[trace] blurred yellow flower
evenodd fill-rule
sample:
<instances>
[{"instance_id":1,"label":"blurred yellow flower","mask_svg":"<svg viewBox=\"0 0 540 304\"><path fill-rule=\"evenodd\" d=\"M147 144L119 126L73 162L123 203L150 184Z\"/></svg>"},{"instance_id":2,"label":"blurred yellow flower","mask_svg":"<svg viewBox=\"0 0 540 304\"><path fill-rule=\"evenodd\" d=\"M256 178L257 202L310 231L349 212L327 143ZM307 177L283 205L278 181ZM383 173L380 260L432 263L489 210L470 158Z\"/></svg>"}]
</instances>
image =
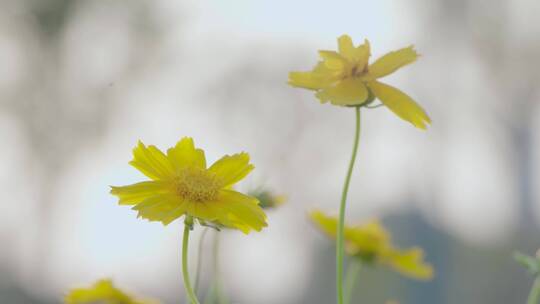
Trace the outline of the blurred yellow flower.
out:
<instances>
[{"instance_id":1,"label":"blurred yellow flower","mask_svg":"<svg viewBox=\"0 0 540 304\"><path fill-rule=\"evenodd\" d=\"M412 278L424 280L433 278L433 271L432 266L423 261L423 251L419 248L415 247L407 250L400 250L394 247L391 243L391 238L389 234L378 220L372 220L364 224L355 226L345 226L344 234L345 242L345 249L348 254L354 257L360 258L364 263L377 263L386 265L398 272ZM336 238L337 228L337 218L326 215L320 211L314 211L310 213L311 220L325 233L332 238Z\"/></svg>"},{"instance_id":2,"label":"blurred yellow flower","mask_svg":"<svg viewBox=\"0 0 540 304\"><path fill-rule=\"evenodd\" d=\"M409 96L396 88L383 83L376 80L394 72L400 68L415 61L418 55L412 46L388 53L371 64L368 63L371 52L369 43L366 39L364 44L355 47L350 36L344 35L338 38L339 52L323 50L318 52L322 60L310 72L290 72L289 77L289 85L316 91L316 97L323 103L330 101L333 105L344 106L362 106L367 105L377 98L399 117L411 123L418 128L425 129L431 121L425 111Z\"/></svg>"},{"instance_id":3,"label":"blurred yellow flower","mask_svg":"<svg viewBox=\"0 0 540 304\"><path fill-rule=\"evenodd\" d=\"M248 194L255 197L259 200L261 208L266 209L275 208L285 203L287 199L285 195L281 195L277 194L270 190L262 188L263 189L258 189L248 192Z\"/></svg>"},{"instance_id":4,"label":"blurred yellow flower","mask_svg":"<svg viewBox=\"0 0 540 304\"><path fill-rule=\"evenodd\" d=\"M256 198L235 191L230 188L248 175L254 166L249 163L249 155L245 153L224 156L207 169L204 150L195 148L193 140L187 137L180 140L175 147L168 149L166 154L151 145L147 147L141 141L133 151L134 159L129 163L152 180L121 187L111 187L111 193L119 198L119 205L134 205L133 209L138 211L138 216L152 221L159 221L166 225L183 215L190 216L203 223L208 221L231 228L238 229L246 233L253 229L259 231L267 225L265 213L260 207Z\"/></svg>"},{"instance_id":5,"label":"blurred yellow flower","mask_svg":"<svg viewBox=\"0 0 540 304\"><path fill-rule=\"evenodd\" d=\"M159 304L159 302L155 300L145 299L137 299L125 293L118 288L114 287L111 280L105 279L97 282L92 286L88 288L78 288L71 290L64 300L65 304Z\"/></svg>"}]
</instances>

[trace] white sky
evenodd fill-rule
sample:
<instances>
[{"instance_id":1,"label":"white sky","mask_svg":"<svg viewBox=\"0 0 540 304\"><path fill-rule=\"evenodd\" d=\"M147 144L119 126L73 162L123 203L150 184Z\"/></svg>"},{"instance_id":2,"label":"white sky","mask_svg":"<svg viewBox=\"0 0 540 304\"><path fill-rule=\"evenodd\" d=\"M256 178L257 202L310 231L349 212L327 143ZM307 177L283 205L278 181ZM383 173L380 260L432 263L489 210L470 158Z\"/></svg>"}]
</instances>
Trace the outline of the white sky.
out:
<instances>
[{"instance_id":1,"label":"white sky","mask_svg":"<svg viewBox=\"0 0 540 304\"><path fill-rule=\"evenodd\" d=\"M140 221L128 207L117 206L113 197L108 194L108 186L127 184L143 179L128 164L131 148L138 138L164 148L173 145L179 136L193 136L212 161L224 154L245 150L262 152L253 156L265 172L255 176L262 180L268 175L280 176L278 169L265 167L271 158L263 152L274 148L252 140L250 131L236 130L232 140L223 136L223 129L229 127L220 125L218 110L206 108L198 102L184 102L199 98L202 86L213 78L204 71L214 71L217 76L227 70L228 64L245 55L242 49L265 44L278 56L288 49L312 50L306 63L316 59L316 49L335 49L337 36L347 33L357 42L369 38L375 55L422 40L413 12L401 1L271 1L234 0L230 1L155 1L172 29L163 52L181 56L180 64L149 71L128 87L119 87L114 97L125 100L130 107L108 109L127 114L114 121L111 130L98 146L88 146L61 179L61 188L57 189L58 211L49 270L54 293L64 290L74 282L87 282L105 275L121 280L125 285L161 292L178 286L163 286L162 282L179 282L179 222L163 229L160 224ZM359 160L351 192L351 214L377 215L403 208L400 199L408 196L421 198L431 186L440 188L440 205L433 207L426 197L418 203L423 210L433 222L465 240L493 244L510 232L514 221L516 189L513 182L512 157L508 149L493 150L507 145L485 128L476 126L476 113L462 113L455 107L448 111L438 102L450 97L420 102L433 112L434 125L425 134L403 123L383 109L366 115ZM305 223L304 211L316 205L330 211L334 209L350 147L350 136L338 132L352 126L352 116L326 106L319 105L309 93L299 93L282 102L287 102L298 96L304 110L318 119L317 124L310 124L300 141L314 157L308 161L302 151L291 151L285 164L294 178L312 178L313 182L302 184L303 189L290 189L291 204L269 218L278 226L257 237L253 236L229 235L224 255L235 263L224 267L227 274L240 274L230 287L237 290L254 278L250 272L262 260L271 257L273 267L259 271L265 287L245 294L244 303L251 303L265 291L268 303L293 302L302 290L314 243L309 225ZM127 31L113 13L103 21L115 31L100 32L92 22L94 16L82 9L81 16L66 33L66 75L88 82L108 81L99 77L113 77L120 68L122 54L132 47ZM426 65L446 64L445 53L426 54L415 68L407 69L408 76L397 76L389 81L393 84L405 84L412 96L426 96L421 85L412 85L416 76L429 70ZM17 198L28 203L23 207L11 207L4 217L10 232L15 226L14 213L20 212L30 217L34 216L28 207L35 197L10 185L5 187ZM483 83L472 67L462 82L455 81L459 88L450 98L469 98L467 89ZM1 118L2 126L8 142L25 150L15 122ZM109 34L103 40L114 49L106 51L92 47L92 42L78 40L82 33ZM31 260L32 238L23 237L13 252ZM14 58L13 46L0 35L0 61ZM325 175L306 176L301 170L312 165L315 159L326 171ZM297 117L284 115L282 129L275 130L284 136L293 129L285 120L294 121ZM0 177L7 179L17 166L10 162L3 164ZM18 159L10 152L0 151L0 160ZM32 281L32 269L23 269L21 278ZM234 257L235 252L249 252L255 247L250 258ZM281 95L277 94L262 100L279 103ZM174 112L179 101L184 104L183 113ZM490 97L480 93L476 96L479 103ZM332 145L320 147L325 138L331 138ZM0 74L0 84L13 81ZM95 62L116 62L101 66ZM86 77L80 70L89 71Z\"/></svg>"}]
</instances>

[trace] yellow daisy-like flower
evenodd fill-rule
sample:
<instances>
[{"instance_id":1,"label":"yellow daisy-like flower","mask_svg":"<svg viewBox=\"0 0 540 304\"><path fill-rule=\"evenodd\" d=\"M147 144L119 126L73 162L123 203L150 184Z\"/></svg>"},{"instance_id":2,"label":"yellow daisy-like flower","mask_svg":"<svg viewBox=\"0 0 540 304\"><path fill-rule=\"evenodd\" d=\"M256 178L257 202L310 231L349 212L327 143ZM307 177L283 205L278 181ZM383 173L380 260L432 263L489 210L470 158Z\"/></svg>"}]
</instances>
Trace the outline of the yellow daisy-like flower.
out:
<instances>
[{"instance_id":1,"label":"yellow daisy-like flower","mask_svg":"<svg viewBox=\"0 0 540 304\"><path fill-rule=\"evenodd\" d=\"M289 77L289 84L295 87L299 87L315 91L318 99L323 103L330 101L333 105L344 106L362 106L367 105L377 98L387 107L399 117L411 123L418 128L425 129L431 121L425 111L410 97L398 89L376 80L394 72L400 68L415 61L418 55L412 46L388 53L369 65L369 58L371 54L369 41L355 47L350 36L344 35L338 38L339 52L323 50L318 52L322 59L311 72L290 72Z\"/></svg>"},{"instance_id":2,"label":"yellow daisy-like flower","mask_svg":"<svg viewBox=\"0 0 540 304\"><path fill-rule=\"evenodd\" d=\"M372 220L364 224L356 226L345 226L344 234L345 242L345 250L349 255L359 258L363 261L369 263L377 263L386 265L402 274L412 278L425 280L433 278L433 271L432 266L423 261L423 251L419 248L415 247L410 249L402 250L395 248L391 243L391 238L389 234L378 220ZM336 217L328 216L319 211L314 211L310 213L311 220L325 233L332 238L336 238L338 221Z\"/></svg>"},{"instance_id":3,"label":"yellow daisy-like flower","mask_svg":"<svg viewBox=\"0 0 540 304\"><path fill-rule=\"evenodd\" d=\"M168 149L166 154L154 146L145 146L141 141L133 151L134 159L129 163L152 180L121 187L111 187L111 193L119 198L119 205L134 205L133 209L138 211L138 216L152 221L159 221L166 225L184 215L192 217L202 223L209 222L228 227L238 229L246 233L253 229L259 231L267 225L265 213L260 207L256 198L231 190L232 186L247 176L254 167L249 162L249 155L245 153L226 155L207 168L204 150L195 148L193 140L187 137L180 140L175 147Z\"/></svg>"},{"instance_id":4,"label":"yellow daisy-like flower","mask_svg":"<svg viewBox=\"0 0 540 304\"><path fill-rule=\"evenodd\" d=\"M113 285L112 281L108 279L104 279L97 282L92 286L88 288L79 288L71 290L64 300L64 303L69 304L159 304L159 301L148 299L137 299L125 293Z\"/></svg>"}]
</instances>

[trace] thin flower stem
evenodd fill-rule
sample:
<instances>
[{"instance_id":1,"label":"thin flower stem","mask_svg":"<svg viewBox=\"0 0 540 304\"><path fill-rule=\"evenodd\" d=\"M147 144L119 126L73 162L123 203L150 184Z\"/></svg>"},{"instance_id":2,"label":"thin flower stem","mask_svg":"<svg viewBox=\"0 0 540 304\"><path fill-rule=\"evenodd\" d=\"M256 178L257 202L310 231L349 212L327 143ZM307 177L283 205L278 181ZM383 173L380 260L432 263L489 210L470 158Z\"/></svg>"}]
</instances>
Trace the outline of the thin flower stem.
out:
<instances>
[{"instance_id":1,"label":"thin flower stem","mask_svg":"<svg viewBox=\"0 0 540 304\"><path fill-rule=\"evenodd\" d=\"M203 252L203 248L205 237L210 228L206 227L205 227L200 237L198 247L198 258L196 268L194 283L194 290L195 294L197 294L200 283L202 264Z\"/></svg>"},{"instance_id":2,"label":"thin flower stem","mask_svg":"<svg viewBox=\"0 0 540 304\"><path fill-rule=\"evenodd\" d=\"M188 251L189 233L191 228L193 224L193 220L190 216L186 216L184 230L183 234L182 255L182 268L184 284L185 289L189 299L192 304L200 304L192 288L189 277L188 266Z\"/></svg>"},{"instance_id":3,"label":"thin flower stem","mask_svg":"<svg viewBox=\"0 0 540 304\"><path fill-rule=\"evenodd\" d=\"M540 277L537 277L535 280L529 295L528 299L527 304L538 304L540 297Z\"/></svg>"},{"instance_id":4,"label":"thin flower stem","mask_svg":"<svg viewBox=\"0 0 540 304\"><path fill-rule=\"evenodd\" d=\"M214 290L215 288L215 282L212 282L212 283L208 292L207 291L207 295L205 297L204 304L212 304L216 303L215 294L216 294Z\"/></svg>"},{"instance_id":5,"label":"thin flower stem","mask_svg":"<svg viewBox=\"0 0 540 304\"><path fill-rule=\"evenodd\" d=\"M353 261L348 264L347 272L345 282L345 296L344 294L346 304L350 304L351 302L352 296L352 292L354 288L355 283L359 273L362 267L362 263L357 261Z\"/></svg>"},{"instance_id":6,"label":"thin flower stem","mask_svg":"<svg viewBox=\"0 0 540 304\"><path fill-rule=\"evenodd\" d=\"M219 267L219 262L220 240L220 236L217 231L214 236L214 241L212 251L213 263L212 261L213 273L213 278L211 286L205 298L205 304L228 304L229 302L222 289L221 275Z\"/></svg>"},{"instance_id":7,"label":"thin flower stem","mask_svg":"<svg viewBox=\"0 0 540 304\"><path fill-rule=\"evenodd\" d=\"M336 278L337 300L337 304L344 304L343 289L343 267L344 245L344 229L346 205L347 196L351 177L357 153L360 134L360 107L355 107L356 118L355 135L353 149L342 193L339 214L339 222L337 234L336 259Z\"/></svg>"},{"instance_id":8,"label":"thin flower stem","mask_svg":"<svg viewBox=\"0 0 540 304\"><path fill-rule=\"evenodd\" d=\"M214 240L213 253L213 259L214 257L213 265L214 269L215 287L214 291L216 294L218 304L228 304L228 301L224 293L223 293L221 276L219 260L220 244L220 235L216 232Z\"/></svg>"}]
</instances>

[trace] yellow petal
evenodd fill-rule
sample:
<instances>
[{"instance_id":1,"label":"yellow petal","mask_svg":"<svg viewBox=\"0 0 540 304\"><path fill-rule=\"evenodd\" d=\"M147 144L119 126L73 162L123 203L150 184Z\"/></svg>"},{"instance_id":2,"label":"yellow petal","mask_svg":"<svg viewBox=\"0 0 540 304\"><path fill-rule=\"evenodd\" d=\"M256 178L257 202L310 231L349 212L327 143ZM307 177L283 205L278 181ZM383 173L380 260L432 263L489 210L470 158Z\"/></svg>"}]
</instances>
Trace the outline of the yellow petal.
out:
<instances>
[{"instance_id":1,"label":"yellow petal","mask_svg":"<svg viewBox=\"0 0 540 304\"><path fill-rule=\"evenodd\" d=\"M242 179L250 173L255 167L249 163L250 159L248 153L239 153L231 156L227 155L223 157L219 160L214 163L208 170L216 175L220 179L223 184L223 187L227 187L232 185L236 183Z\"/></svg>"},{"instance_id":2,"label":"yellow petal","mask_svg":"<svg viewBox=\"0 0 540 304\"><path fill-rule=\"evenodd\" d=\"M218 221L223 224L232 228L237 228L245 232L246 232L252 229L258 231L267 226L266 219L266 215L260 206L259 208L257 199L232 190L221 190L218 201L209 204L209 208L216 208L216 214L220 215Z\"/></svg>"},{"instance_id":3,"label":"yellow petal","mask_svg":"<svg viewBox=\"0 0 540 304\"><path fill-rule=\"evenodd\" d=\"M147 181L125 186L116 187L111 185L111 189L110 193L118 197L120 205L129 205L139 203L148 198L158 194L166 193L170 187L168 183L161 181Z\"/></svg>"},{"instance_id":4,"label":"yellow petal","mask_svg":"<svg viewBox=\"0 0 540 304\"><path fill-rule=\"evenodd\" d=\"M348 35L343 35L338 38L338 42L339 54L352 63L364 67L367 63L369 59L370 53L370 45L367 39L364 44L357 47L354 47L352 40Z\"/></svg>"},{"instance_id":5,"label":"yellow petal","mask_svg":"<svg viewBox=\"0 0 540 304\"><path fill-rule=\"evenodd\" d=\"M332 238L336 238L337 232L338 218L333 216L329 216L318 210L313 210L309 215L312 221L325 233ZM357 234L363 234L360 238L363 242L365 238L363 237L365 233L366 234L365 230L366 225L356 227L347 225L345 225L344 234L346 240L354 240L359 239ZM370 226L377 223L373 222L368 223L367 225Z\"/></svg>"},{"instance_id":6,"label":"yellow petal","mask_svg":"<svg viewBox=\"0 0 540 304\"><path fill-rule=\"evenodd\" d=\"M163 225L167 225L171 223L173 221L177 219L186 213L186 204L182 204L178 206L177 206L173 209L168 210L161 218L160 222L161 221Z\"/></svg>"},{"instance_id":7,"label":"yellow petal","mask_svg":"<svg viewBox=\"0 0 540 304\"><path fill-rule=\"evenodd\" d=\"M299 87L308 89L313 90L317 90L331 85L334 81L331 74L328 74L321 72L319 67L319 71L309 72L290 72L289 77L288 84L294 87Z\"/></svg>"},{"instance_id":8,"label":"yellow petal","mask_svg":"<svg viewBox=\"0 0 540 304\"><path fill-rule=\"evenodd\" d=\"M150 146L146 147L143 143L139 141L137 147L133 149L133 153L134 159L129 163L134 167L153 180L166 179L170 178L174 173L173 166L163 152L162 152L154 146Z\"/></svg>"},{"instance_id":9,"label":"yellow petal","mask_svg":"<svg viewBox=\"0 0 540 304\"><path fill-rule=\"evenodd\" d=\"M359 79L353 79L349 78L339 82L333 87L325 88L316 93L317 98L323 103L330 101L333 104L342 106L349 105L357 105L361 104L367 100L369 92L363 82Z\"/></svg>"},{"instance_id":10,"label":"yellow petal","mask_svg":"<svg viewBox=\"0 0 540 304\"><path fill-rule=\"evenodd\" d=\"M371 53L369 41L365 39L363 44L358 46L353 49L353 55L351 59L354 64L362 69L367 66Z\"/></svg>"},{"instance_id":11,"label":"yellow petal","mask_svg":"<svg viewBox=\"0 0 540 304\"><path fill-rule=\"evenodd\" d=\"M383 77L392 73L402 67L406 65L414 62L419 56L412 46L395 51L391 52L383 56L370 65L369 68L368 78L373 79Z\"/></svg>"},{"instance_id":12,"label":"yellow petal","mask_svg":"<svg viewBox=\"0 0 540 304\"><path fill-rule=\"evenodd\" d=\"M309 215L311 219L317 226L320 229L330 237L335 239L337 234L337 218L328 216L322 212L318 210L313 210Z\"/></svg>"},{"instance_id":13,"label":"yellow petal","mask_svg":"<svg viewBox=\"0 0 540 304\"><path fill-rule=\"evenodd\" d=\"M122 303L131 303L131 298L118 289L115 288L110 280L102 280L95 283L95 285L90 288L82 288L74 289L69 293L65 299L65 303L70 304L74 304L93 303L99 301L103 301L107 302L118 301Z\"/></svg>"},{"instance_id":14,"label":"yellow petal","mask_svg":"<svg viewBox=\"0 0 540 304\"><path fill-rule=\"evenodd\" d=\"M377 254L381 252L390 245L390 235L377 219L373 219L362 225L351 227L345 230L345 239L350 242L350 250L360 254Z\"/></svg>"},{"instance_id":15,"label":"yellow petal","mask_svg":"<svg viewBox=\"0 0 540 304\"><path fill-rule=\"evenodd\" d=\"M136 299L117 288L113 285L111 280L105 279L97 282L92 286L88 288L79 288L71 290L69 294L64 298L64 303L69 304L81 304L106 303L110 304L114 303L133 304L158 304L158 301L147 299Z\"/></svg>"},{"instance_id":16,"label":"yellow petal","mask_svg":"<svg viewBox=\"0 0 540 304\"><path fill-rule=\"evenodd\" d=\"M347 254L354 256L358 255L363 256L376 256L390 246L389 244L390 238L388 233L382 226L379 221L375 219L361 225L355 226L345 225L344 229L345 247ZM311 220L325 233L330 237L334 239L336 238L338 221L337 217L328 216L319 211L314 211L310 213Z\"/></svg>"},{"instance_id":17,"label":"yellow petal","mask_svg":"<svg viewBox=\"0 0 540 304\"><path fill-rule=\"evenodd\" d=\"M207 221L213 221L217 220L219 215L216 210L213 206L216 202L188 202L187 205L186 213L194 217Z\"/></svg>"},{"instance_id":18,"label":"yellow petal","mask_svg":"<svg viewBox=\"0 0 540 304\"><path fill-rule=\"evenodd\" d=\"M192 138L184 137L176 144L176 146L167 150L167 155L170 161L176 170L178 170L187 167L197 167L202 169L206 169L206 161L204 151L200 149L196 149Z\"/></svg>"},{"instance_id":19,"label":"yellow petal","mask_svg":"<svg viewBox=\"0 0 540 304\"><path fill-rule=\"evenodd\" d=\"M363 45L359 45L355 50L355 60L359 66L363 67L367 65L371 54L370 44L368 40L366 38Z\"/></svg>"},{"instance_id":20,"label":"yellow petal","mask_svg":"<svg viewBox=\"0 0 540 304\"><path fill-rule=\"evenodd\" d=\"M235 216L231 214L230 213L226 220L221 219L220 222L223 226L239 230L245 234L248 234L254 229L250 227L251 226L245 224L239 219Z\"/></svg>"},{"instance_id":21,"label":"yellow petal","mask_svg":"<svg viewBox=\"0 0 540 304\"><path fill-rule=\"evenodd\" d=\"M343 35L338 38L338 49L340 54L344 57L350 60L352 60L352 59L354 55L354 46L351 37L347 35Z\"/></svg>"},{"instance_id":22,"label":"yellow petal","mask_svg":"<svg viewBox=\"0 0 540 304\"><path fill-rule=\"evenodd\" d=\"M346 59L344 58L338 53L334 51L327 51L323 50L318 52L323 59L323 63L325 67L331 71L339 71L343 70L347 63Z\"/></svg>"},{"instance_id":23,"label":"yellow petal","mask_svg":"<svg viewBox=\"0 0 540 304\"><path fill-rule=\"evenodd\" d=\"M429 116L426 113L412 98L396 88L377 81L368 81L368 86L376 97L387 107L399 117L411 123L416 127L422 129L426 129L427 125L431 123Z\"/></svg>"},{"instance_id":24,"label":"yellow petal","mask_svg":"<svg viewBox=\"0 0 540 304\"><path fill-rule=\"evenodd\" d=\"M424 256L423 251L419 248L414 248L407 250L403 251L399 251L394 249L389 252L387 257L383 261L397 271L409 277L421 280L427 280L432 279L433 275L433 269L431 265L424 262L422 257Z\"/></svg>"},{"instance_id":25,"label":"yellow petal","mask_svg":"<svg viewBox=\"0 0 540 304\"><path fill-rule=\"evenodd\" d=\"M134 206L132 209L138 211L138 217L140 217L152 221L160 221L166 225L175 219L183 215L186 211L186 202L184 202L177 196L170 194L162 194L161 195L157 195L148 198L142 202Z\"/></svg>"}]
</instances>

